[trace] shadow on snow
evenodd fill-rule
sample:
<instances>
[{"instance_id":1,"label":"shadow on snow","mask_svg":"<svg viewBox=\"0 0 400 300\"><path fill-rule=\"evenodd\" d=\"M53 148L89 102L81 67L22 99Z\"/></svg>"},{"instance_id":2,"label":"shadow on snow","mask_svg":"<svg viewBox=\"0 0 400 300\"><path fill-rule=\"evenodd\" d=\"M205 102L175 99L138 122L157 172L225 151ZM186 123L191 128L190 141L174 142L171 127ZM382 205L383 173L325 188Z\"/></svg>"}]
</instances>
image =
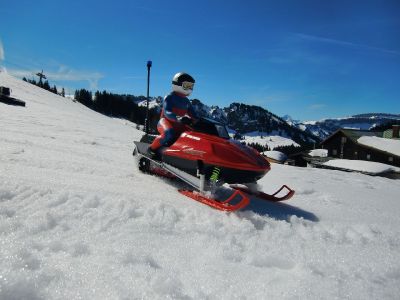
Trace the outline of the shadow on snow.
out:
<instances>
[{"instance_id":1,"label":"shadow on snow","mask_svg":"<svg viewBox=\"0 0 400 300\"><path fill-rule=\"evenodd\" d=\"M318 222L319 218L314 214L294 206L287 204L283 202L273 202L261 200L255 197L251 197L250 204L243 211L251 211L260 215L264 216L268 216L275 219L280 220L288 221L289 223L291 217L294 216L310 221L314 222Z\"/></svg>"}]
</instances>

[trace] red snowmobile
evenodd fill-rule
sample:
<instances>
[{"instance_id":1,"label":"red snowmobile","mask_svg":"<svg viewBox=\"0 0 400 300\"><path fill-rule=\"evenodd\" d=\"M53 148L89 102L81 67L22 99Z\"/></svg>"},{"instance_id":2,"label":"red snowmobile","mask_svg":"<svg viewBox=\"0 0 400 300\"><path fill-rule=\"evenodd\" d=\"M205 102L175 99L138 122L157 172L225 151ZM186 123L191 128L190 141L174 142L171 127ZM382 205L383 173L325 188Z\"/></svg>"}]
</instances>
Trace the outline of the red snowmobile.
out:
<instances>
[{"instance_id":1,"label":"red snowmobile","mask_svg":"<svg viewBox=\"0 0 400 300\"><path fill-rule=\"evenodd\" d=\"M253 189L255 183L271 169L269 162L254 149L231 139L225 126L211 119L203 118L194 124L187 126L187 130L183 132L173 145L160 149L158 159L150 158L147 152L150 143L149 135L145 135L140 142L135 142L134 156L138 158L139 170L171 178L177 178L189 185L192 189L181 189L179 192L195 200L220 210L233 211L243 208L250 203L249 195L253 195L260 199L275 202L290 199L295 192L284 184L275 194L267 194Z\"/></svg>"}]
</instances>

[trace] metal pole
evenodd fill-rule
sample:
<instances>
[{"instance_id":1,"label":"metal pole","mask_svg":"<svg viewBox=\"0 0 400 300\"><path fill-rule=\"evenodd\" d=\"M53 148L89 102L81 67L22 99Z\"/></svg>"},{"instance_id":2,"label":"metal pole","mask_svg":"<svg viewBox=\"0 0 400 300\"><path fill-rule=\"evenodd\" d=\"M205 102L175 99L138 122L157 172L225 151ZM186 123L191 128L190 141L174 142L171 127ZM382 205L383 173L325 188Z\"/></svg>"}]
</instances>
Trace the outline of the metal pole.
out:
<instances>
[{"instance_id":1,"label":"metal pole","mask_svg":"<svg viewBox=\"0 0 400 300\"><path fill-rule=\"evenodd\" d=\"M149 96L150 78L150 69L152 65L152 61L149 60L147 63L148 76L147 77L147 101L146 106L147 104L146 117L145 125L146 127L146 134L150 133L149 132Z\"/></svg>"}]
</instances>

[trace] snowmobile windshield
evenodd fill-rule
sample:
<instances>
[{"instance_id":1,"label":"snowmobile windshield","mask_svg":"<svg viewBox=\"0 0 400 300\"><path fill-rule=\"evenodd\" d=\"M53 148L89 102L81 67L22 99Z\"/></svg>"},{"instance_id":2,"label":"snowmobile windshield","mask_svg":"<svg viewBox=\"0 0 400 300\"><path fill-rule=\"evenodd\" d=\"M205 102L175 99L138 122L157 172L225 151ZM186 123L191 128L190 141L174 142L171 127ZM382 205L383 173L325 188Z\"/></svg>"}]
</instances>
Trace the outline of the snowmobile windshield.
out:
<instances>
[{"instance_id":1,"label":"snowmobile windshield","mask_svg":"<svg viewBox=\"0 0 400 300\"><path fill-rule=\"evenodd\" d=\"M221 125L215 125L218 133L218 136L223 137L221 138L229 139L230 137L227 130L225 126Z\"/></svg>"},{"instance_id":2,"label":"snowmobile windshield","mask_svg":"<svg viewBox=\"0 0 400 300\"><path fill-rule=\"evenodd\" d=\"M212 135L220 137L225 139L229 139L230 137L226 128L223 124L217 122L211 119L206 118L202 118L192 127L195 131Z\"/></svg>"}]
</instances>

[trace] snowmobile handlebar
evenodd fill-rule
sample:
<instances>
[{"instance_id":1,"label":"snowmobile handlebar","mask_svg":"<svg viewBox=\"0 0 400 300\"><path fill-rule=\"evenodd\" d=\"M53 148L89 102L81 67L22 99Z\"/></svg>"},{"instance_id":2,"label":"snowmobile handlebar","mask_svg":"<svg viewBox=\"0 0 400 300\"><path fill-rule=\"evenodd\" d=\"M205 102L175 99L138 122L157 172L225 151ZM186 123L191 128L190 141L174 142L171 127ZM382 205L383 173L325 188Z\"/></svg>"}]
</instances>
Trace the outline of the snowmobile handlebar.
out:
<instances>
[{"instance_id":1,"label":"snowmobile handlebar","mask_svg":"<svg viewBox=\"0 0 400 300\"><path fill-rule=\"evenodd\" d=\"M189 117L185 116L181 118L180 122L185 125L191 126L193 123L193 119Z\"/></svg>"},{"instance_id":2,"label":"snowmobile handlebar","mask_svg":"<svg viewBox=\"0 0 400 300\"><path fill-rule=\"evenodd\" d=\"M178 121L182 124L190 127L194 125L195 121L195 120L190 117L186 115L185 116L179 117L177 117Z\"/></svg>"}]
</instances>

